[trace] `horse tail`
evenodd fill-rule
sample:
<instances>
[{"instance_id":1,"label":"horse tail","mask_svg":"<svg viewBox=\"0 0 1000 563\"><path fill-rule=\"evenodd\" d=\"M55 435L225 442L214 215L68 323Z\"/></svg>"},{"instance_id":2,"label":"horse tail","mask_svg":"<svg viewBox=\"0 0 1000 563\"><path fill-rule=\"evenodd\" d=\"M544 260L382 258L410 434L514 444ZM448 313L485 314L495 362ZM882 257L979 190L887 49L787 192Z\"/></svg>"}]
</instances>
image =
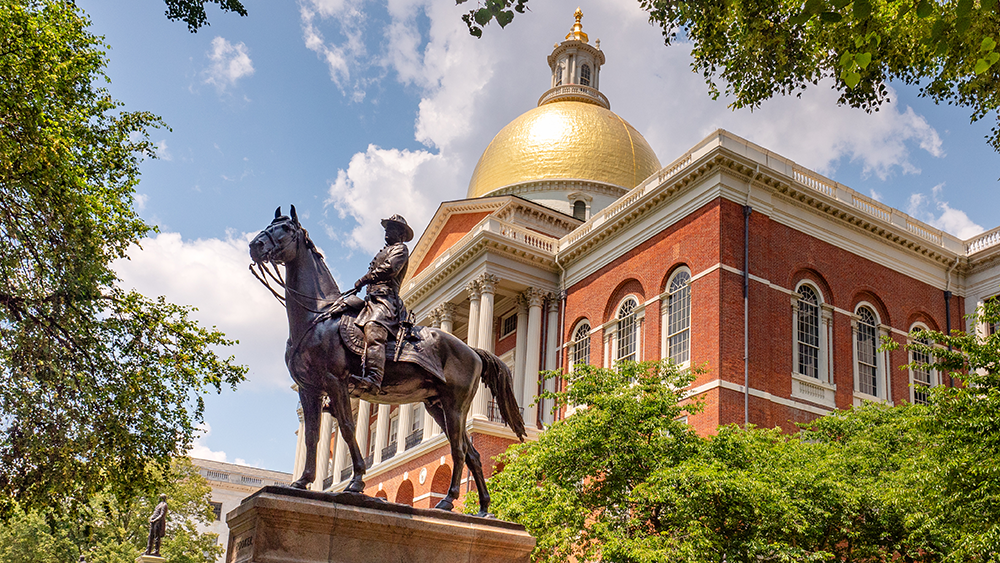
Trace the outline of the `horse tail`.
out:
<instances>
[{"instance_id":1,"label":"horse tail","mask_svg":"<svg viewBox=\"0 0 1000 563\"><path fill-rule=\"evenodd\" d=\"M473 348L483 362L482 379L485 385L493 395L499 408L502 417L508 426L523 443L526 433L523 418L513 390L513 378L508 366L495 355L485 350Z\"/></svg>"}]
</instances>

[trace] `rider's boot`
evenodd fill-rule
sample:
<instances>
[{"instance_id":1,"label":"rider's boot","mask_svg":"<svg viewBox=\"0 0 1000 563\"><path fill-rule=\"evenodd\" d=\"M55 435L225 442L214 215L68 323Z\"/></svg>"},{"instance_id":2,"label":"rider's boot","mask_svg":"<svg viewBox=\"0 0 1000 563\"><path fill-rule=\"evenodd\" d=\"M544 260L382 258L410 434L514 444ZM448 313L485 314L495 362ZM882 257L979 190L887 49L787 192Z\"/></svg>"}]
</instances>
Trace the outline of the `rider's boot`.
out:
<instances>
[{"instance_id":1,"label":"rider's boot","mask_svg":"<svg viewBox=\"0 0 1000 563\"><path fill-rule=\"evenodd\" d=\"M381 385L384 373L385 355L385 343L389 333L386 328L375 322L369 322L365 327L366 348L365 369L361 380L376 394L382 394Z\"/></svg>"}]
</instances>

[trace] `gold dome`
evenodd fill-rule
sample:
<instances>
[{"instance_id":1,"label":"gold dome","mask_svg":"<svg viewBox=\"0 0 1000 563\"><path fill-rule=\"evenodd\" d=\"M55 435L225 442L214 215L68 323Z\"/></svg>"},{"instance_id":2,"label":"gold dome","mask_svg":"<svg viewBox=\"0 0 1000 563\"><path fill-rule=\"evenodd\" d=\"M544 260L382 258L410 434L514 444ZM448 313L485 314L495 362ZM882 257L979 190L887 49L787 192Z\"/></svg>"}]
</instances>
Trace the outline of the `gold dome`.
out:
<instances>
[{"instance_id":1,"label":"gold dome","mask_svg":"<svg viewBox=\"0 0 1000 563\"><path fill-rule=\"evenodd\" d=\"M468 198L485 196L498 188L527 181L551 179L570 179L596 181L631 189L661 168L655 153L638 131L615 113L596 104L573 101L559 101L544 104L523 114L503 128L494 138L481 157L472 176L468 191Z\"/></svg>"}]
</instances>

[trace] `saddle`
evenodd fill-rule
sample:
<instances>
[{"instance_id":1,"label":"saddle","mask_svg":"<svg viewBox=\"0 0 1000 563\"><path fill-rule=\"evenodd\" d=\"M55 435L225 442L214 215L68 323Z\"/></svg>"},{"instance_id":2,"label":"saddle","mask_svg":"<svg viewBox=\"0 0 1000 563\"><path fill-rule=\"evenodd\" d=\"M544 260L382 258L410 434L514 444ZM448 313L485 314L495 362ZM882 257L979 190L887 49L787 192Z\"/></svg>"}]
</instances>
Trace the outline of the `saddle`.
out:
<instances>
[{"instance_id":1,"label":"saddle","mask_svg":"<svg viewBox=\"0 0 1000 563\"><path fill-rule=\"evenodd\" d=\"M386 358L386 377L390 378L396 363L411 363L419 366L442 381L445 381L440 355L433 350L438 336L427 327L414 325L410 328L401 325L398 331L405 331L401 339L398 334L390 334L385 344ZM354 324L361 307L354 308L352 303L347 303L341 315L340 328L341 340L349 351L360 356L364 355L365 343L364 331ZM363 304L363 300L357 299Z\"/></svg>"}]
</instances>

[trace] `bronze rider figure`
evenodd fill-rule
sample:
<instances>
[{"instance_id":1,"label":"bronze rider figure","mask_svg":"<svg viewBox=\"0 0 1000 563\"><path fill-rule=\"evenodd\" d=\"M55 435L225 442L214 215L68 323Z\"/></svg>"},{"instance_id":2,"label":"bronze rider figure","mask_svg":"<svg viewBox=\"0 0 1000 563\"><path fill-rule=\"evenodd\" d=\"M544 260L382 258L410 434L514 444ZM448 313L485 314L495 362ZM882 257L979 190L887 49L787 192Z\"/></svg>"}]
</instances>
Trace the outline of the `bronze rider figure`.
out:
<instances>
[{"instance_id":1,"label":"bronze rider figure","mask_svg":"<svg viewBox=\"0 0 1000 563\"><path fill-rule=\"evenodd\" d=\"M366 341L362 384L370 388L372 392L379 393L384 375L385 345L388 336L399 330L401 321L405 319L405 307L399 296L400 287L408 266L408 249L404 243L412 240L413 232L403 217L397 214L380 222L385 230L385 246L374 257L366 274L355 283L355 288L367 287L365 305L354 323L364 331Z\"/></svg>"}]
</instances>

